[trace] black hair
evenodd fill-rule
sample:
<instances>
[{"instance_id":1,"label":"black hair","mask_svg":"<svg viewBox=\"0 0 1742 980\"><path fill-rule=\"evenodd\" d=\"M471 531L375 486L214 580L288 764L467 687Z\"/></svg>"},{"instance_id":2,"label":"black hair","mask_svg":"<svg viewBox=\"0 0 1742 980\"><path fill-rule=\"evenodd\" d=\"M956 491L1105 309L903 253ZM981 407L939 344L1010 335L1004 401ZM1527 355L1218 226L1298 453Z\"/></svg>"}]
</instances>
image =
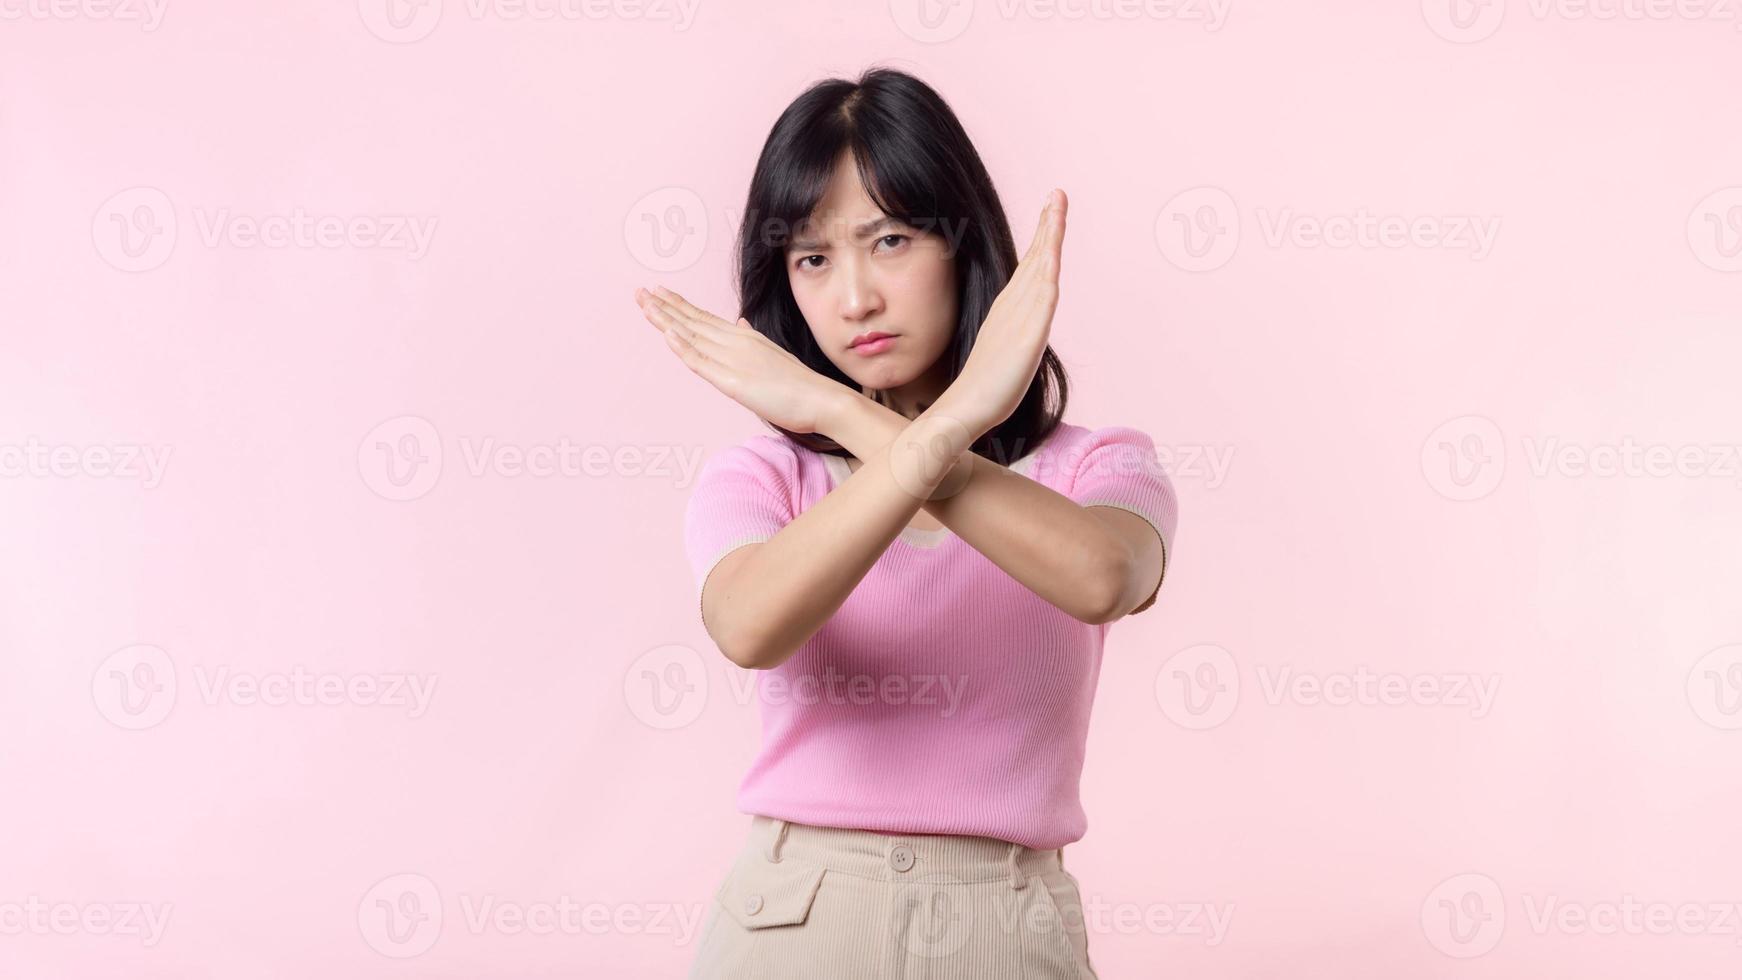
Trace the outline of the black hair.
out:
<instances>
[{"instance_id":1,"label":"black hair","mask_svg":"<svg viewBox=\"0 0 1742 980\"><path fill-rule=\"evenodd\" d=\"M833 78L811 85L782 112L765 141L751 181L736 255L740 314L758 331L818 372L859 392L860 386L833 364L816 343L793 296L785 267L787 245L823 196L842 152L851 151L866 192L883 212L923 231L941 226L955 257L958 320L952 341L942 355L951 382L959 375L993 302L1013 274L1019 260L1006 216L985 166L955 114L933 88L905 71L873 66L855 81ZM979 439L970 449L1006 466L1046 440L1063 418L1069 382L1060 359L1048 345L1026 394L1011 415ZM795 433L767 421L768 426L815 452L849 455L836 441L820 433Z\"/></svg>"}]
</instances>

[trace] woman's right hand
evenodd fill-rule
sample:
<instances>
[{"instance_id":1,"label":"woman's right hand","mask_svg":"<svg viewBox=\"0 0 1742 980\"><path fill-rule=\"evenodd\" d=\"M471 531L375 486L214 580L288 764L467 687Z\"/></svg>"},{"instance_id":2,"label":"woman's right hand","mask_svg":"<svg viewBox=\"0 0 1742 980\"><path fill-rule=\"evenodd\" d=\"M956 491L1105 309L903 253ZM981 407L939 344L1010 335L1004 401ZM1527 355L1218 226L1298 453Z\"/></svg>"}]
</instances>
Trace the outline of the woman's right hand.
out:
<instances>
[{"instance_id":1,"label":"woman's right hand","mask_svg":"<svg viewBox=\"0 0 1742 980\"><path fill-rule=\"evenodd\" d=\"M794 433L816 433L823 419L840 404L841 396L851 392L843 385L814 371L799 359L755 330L745 318L733 323L693 305L676 293L659 286L656 293L637 288L636 299L647 320L663 332L668 346L696 374L763 419Z\"/></svg>"},{"instance_id":2,"label":"woman's right hand","mask_svg":"<svg viewBox=\"0 0 1742 980\"><path fill-rule=\"evenodd\" d=\"M1068 201L1063 190L1054 190L1050 195L1030 246L981 325L973 347L959 375L939 399L938 412L963 424L978 438L1008 418L1021 403L1033 381L1045 351L1058 298L1062 245Z\"/></svg>"}]
</instances>

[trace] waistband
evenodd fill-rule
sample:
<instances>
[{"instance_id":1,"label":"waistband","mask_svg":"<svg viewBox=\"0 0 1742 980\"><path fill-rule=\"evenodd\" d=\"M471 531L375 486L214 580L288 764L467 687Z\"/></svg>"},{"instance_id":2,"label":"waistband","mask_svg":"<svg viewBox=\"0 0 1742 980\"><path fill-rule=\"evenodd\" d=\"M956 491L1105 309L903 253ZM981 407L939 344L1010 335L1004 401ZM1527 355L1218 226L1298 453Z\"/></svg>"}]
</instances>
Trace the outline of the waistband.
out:
<instances>
[{"instance_id":1,"label":"waistband","mask_svg":"<svg viewBox=\"0 0 1742 980\"><path fill-rule=\"evenodd\" d=\"M1063 848L1037 850L1020 844L982 836L901 833L810 825L762 815L752 815L749 843L773 863L791 857L844 873L887 880L913 880L931 883L971 883L1007 879L1013 888L1025 888L1027 877L1063 870Z\"/></svg>"}]
</instances>

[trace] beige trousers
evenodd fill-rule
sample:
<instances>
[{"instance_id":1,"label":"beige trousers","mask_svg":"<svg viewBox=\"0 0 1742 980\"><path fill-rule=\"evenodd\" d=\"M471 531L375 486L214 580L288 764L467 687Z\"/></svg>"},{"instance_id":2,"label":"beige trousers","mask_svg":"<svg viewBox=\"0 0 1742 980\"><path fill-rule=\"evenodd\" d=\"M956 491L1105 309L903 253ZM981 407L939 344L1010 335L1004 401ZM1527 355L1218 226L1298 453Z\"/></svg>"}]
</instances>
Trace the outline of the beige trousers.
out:
<instances>
[{"instance_id":1,"label":"beige trousers","mask_svg":"<svg viewBox=\"0 0 1742 980\"><path fill-rule=\"evenodd\" d=\"M988 837L891 833L815 826L753 815L748 841L715 894L689 978L702 980L1099 980L1089 961L1078 882L1062 866L1062 848L1040 851Z\"/></svg>"}]
</instances>

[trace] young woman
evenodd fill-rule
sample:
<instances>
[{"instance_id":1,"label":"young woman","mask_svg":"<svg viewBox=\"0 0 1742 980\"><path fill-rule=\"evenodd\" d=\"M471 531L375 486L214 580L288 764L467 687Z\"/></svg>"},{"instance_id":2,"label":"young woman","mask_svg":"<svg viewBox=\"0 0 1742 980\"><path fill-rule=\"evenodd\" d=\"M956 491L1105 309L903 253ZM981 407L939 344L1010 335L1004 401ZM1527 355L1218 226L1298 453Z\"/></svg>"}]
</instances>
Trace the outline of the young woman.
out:
<instances>
[{"instance_id":1,"label":"young woman","mask_svg":"<svg viewBox=\"0 0 1742 980\"><path fill-rule=\"evenodd\" d=\"M1057 296L1067 199L1054 190L1021 262L990 176L953 112L929 86L902 72L873 68L855 82L833 79L807 89L775 122L753 176L737 255L741 318L731 323L662 288L637 290L635 300L685 366L774 428L714 455L704 467L686 512L685 539L703 627L732 663L756 670L764 741L736 799L751 820L749 839L718 889L691 973L692 978L1094 978L1077 880L1063 868L1063 849L1087 829L1077 790L1107 624L1154 603L1177 524L1176 500L1148 435L1128 427L1085 428L1062 421L1068 379L1047 341Z\"/></svg>"}]
</instances>

